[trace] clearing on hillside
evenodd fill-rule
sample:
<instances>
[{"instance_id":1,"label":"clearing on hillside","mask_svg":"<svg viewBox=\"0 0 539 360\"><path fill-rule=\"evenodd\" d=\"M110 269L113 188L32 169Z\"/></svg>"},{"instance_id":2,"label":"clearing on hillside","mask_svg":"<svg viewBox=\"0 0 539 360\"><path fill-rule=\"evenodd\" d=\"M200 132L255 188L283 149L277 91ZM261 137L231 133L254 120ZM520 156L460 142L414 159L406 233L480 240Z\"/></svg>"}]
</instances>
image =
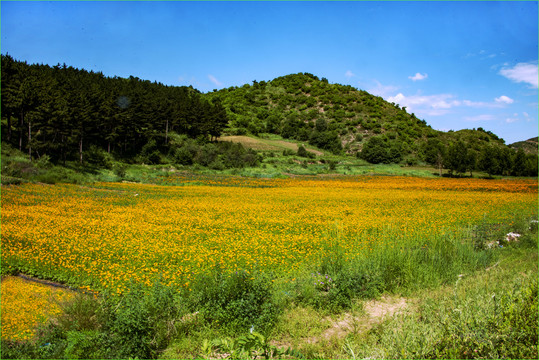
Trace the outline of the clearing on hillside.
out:
<instances>
[{"instance_id":1,"label":"clearing on hillside","mask_svg":"<svg viewBox=\"0 0 539 360\"><path fill-rule=\"evenodd\" d=\"M297 151L298 149L298 144L289 141L281 140L275 140L256 138L251 137L247 136L237 135L235 136L223 136L218 139L220 141L227 141L242 144L244 147L259 151L282 151L286 149ZM320 156L324 154L322 152L308 147L304 145L306 150Z\"/></svg>"}]
</instances>

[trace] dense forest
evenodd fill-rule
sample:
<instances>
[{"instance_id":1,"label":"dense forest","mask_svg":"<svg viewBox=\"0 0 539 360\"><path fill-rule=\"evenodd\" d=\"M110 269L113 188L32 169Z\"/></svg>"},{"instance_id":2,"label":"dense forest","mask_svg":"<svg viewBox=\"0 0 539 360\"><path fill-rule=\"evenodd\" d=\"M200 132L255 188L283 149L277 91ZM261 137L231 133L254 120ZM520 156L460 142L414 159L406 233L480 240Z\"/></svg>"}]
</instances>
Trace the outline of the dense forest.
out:
<instances>
[{"instance_id":1,"label":"dense forest","mask_svg":"<svg viewBox=\"0 0 539 360\"><path fill-rule=\"evenodd\" d=\"M65 64L53 66L27 63L2 54L1 63L1 128L2 142L27 154L30 160L45 157L55 164L70 162L102 164L107 157L124 162L154 164L170 162L182 165L198 164L216 169L231 167L256 166L261 162L261 157L243 148L214 141L222 135L253 135L274 134L283 138L307 143L329 153L362 159L370 163L397 163L409 165L426 164L460 175L481 171L491 175L537 176L537 143L511 147L493 133L482 129L442 132L433 129L424 121L395 104L348 85L332 84L309 73L292 74L269 81L262 81L203 94L192 87L176 87L137 78L105 77L102 73L76 69Z\"/></svg>"},{"instance_id":2,"label":"dense forest","mask_svg":"<svg viewBox=\"0 0 539 360\"><path fill-rule=\"evenodd\" d=\"M101 73L88 72L64 65L29 65L25 62L16 61L8 55L1 55L1 86L2 140L27 153L30 158L47 155L55 162L77 159L83 164L86 152L96 153L102 150L124 159L132 158L141 152L164 150L169 140L169 133L184 134L192 138L201 137L205 138L218 137L228 122L224 108L216 101L210 102L198 91L190 87L173 87L132 77L128 78L106 77Z\"/></svg>"}]
</instances>

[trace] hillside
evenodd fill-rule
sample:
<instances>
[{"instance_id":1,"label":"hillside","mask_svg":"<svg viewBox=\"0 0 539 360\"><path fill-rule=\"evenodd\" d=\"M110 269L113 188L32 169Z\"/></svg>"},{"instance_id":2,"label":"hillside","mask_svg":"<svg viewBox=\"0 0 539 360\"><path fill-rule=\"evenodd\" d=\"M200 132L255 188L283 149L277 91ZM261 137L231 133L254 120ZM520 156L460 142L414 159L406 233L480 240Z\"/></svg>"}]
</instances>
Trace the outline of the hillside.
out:
<instances>
[{"instance_id":1,"label":"hillside","mask_svg":"<svg viewBox=\"0 0 539 360\"><path fill-rule=\"evenodd\" d=\"M377 137L382 139L386 147L398 149L402 156L397 160L409 159L413 161L424 160L422 155L428 139L440 139L446 146L462 137L465 143L480 147L488 143L497 143L501 146L504 142L491 132L480 129L446 133L432 129L426 122L407 112L406 108L386 101L363 90L359 90L349 85L331 84L327 80L308 73L299 73L280 77L270 81L255 81L251 84L219 90L205 95L212 101L218 100L225 107L229 121L228 129L223 130L231 135L236 135L269 133L278 134L285 138L308 142L312 145L337 153L342 151L351 155L359 154L370 138Z\"/></svg>"},{"instance_id":2,"label":"hillside","mask_svg":"<svg viewBox=\"0 0 539 360\"><path fill-rule=\"evenodd\" d=\"M338 84L330 84L327 80L308 73L301 73L280 77L268 82L262 81L212 92L206 95L211 99L219 99L227 111L229 122L229 132L235 135L267 133L279 134L285 138L307 141L313 145L335 152L342 150L352 155L361 150L364 141L373 136L383 134L393 140L401 142L407 150L414 151L421 140L428 137L437 136L437 132L413 114L408 114L405 109L385 101L381 98L351 87Z\"/></svg>"},{"instance_id":3,"label":"hillside","mask_svg":"<svg viewBox=\"0 0 539 360\"><path fill-rule=\"evenodd\" d=\"M516 150L521 149L523 149L524 152L528 154L538 154L538 137L537 137L522 141L516 142L509 145L508 146Z\"/></svg>"}]
</instances>

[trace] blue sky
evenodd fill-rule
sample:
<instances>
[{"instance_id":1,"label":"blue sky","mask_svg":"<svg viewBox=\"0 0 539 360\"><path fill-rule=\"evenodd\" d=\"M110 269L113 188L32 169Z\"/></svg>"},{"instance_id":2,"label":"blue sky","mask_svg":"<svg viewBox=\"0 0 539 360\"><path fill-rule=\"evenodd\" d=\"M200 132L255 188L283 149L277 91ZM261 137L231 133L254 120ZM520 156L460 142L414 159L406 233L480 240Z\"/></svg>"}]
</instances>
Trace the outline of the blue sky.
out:
<instances>
[{"instance_id":1,"label":"blue sky","mask_svg":"<svg viewBox=\"0 0 539 360\"><path fill-rule=\"evenodd\" d=\"M538 136L538 2L184 2L19 2L1 1L1 52L30 63L61 64L102 72L108 76L133 76L170 85L191 85L203 92L260 81L298 72L308 72L327 79L332 83L348 84L404 106L436 129L444 130L482 127L495 133L510 143Z\"/></svg>"}]
</instances>

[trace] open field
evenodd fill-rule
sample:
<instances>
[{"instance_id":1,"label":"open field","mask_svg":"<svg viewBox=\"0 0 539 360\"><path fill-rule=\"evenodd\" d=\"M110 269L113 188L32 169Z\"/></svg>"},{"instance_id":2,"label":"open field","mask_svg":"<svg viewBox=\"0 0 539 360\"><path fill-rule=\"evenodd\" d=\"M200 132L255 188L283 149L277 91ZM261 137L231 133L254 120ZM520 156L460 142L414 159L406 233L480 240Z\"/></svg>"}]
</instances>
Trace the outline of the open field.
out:
<instances>
[{"instance_id":1,"label":"open field","mask_svg":"<svg viewBox=\"0 0 539 360\"><path fill-rule=\"evenodd\" d=\"M2 303L2 315L1 319L2 329L2 337L17 340L27 340L32 339L35 335L36 324L45 323L48 318L58 315L61 311L60 303L68 300L73 297L73 292L62 288L57 288L44 284L29 281L19 277L7 277L2 279L1 293Z\"/></svg>"},{"instance_id":2,"label":"open field","mask_svg":"<svg viewBox=\"0 0 539 360\"><path fill-rule=\"evenodd\" d=\"M2 189L2 271L19 271L97 290L109 289L121 294L132 280L150 285L157 277L169 285L186 287L197 274L218 265L230 270L257 268L272 273L277 277L294 277L294 272L313 265L333 246L341 247L348 258L365 257L381 247L394 247L404 251L427 246L449 234L462 234L468 226L480 222L498 223L516 216L536 216L537 181L485 181L469 179L351 178L340 180L250 180L249 187L243 187L241 178L225 178L219 185L168 187L131 184L97 184L91 187L27 185Z\"/></svg>"},{"instance_id":3,"label":"open field","mask_svg":"<svg viewBox=\"0 0 539 360\"><path fill-rule=\"evenodd\" d=\"M365 316L355 299L372 299L384 294L409 294L451 284L462 275L497 266L501 248L514 246L503 237L509 230L522 233L521 243L536 245L537 217L537 180L497 180L363 176L303 177L283 179L260 179L229 176L204 176L175 173L159 180L163 185L127 183L95 183L87 186L64 184L55 185L29 184L2 187L2 275L21 273L64 283L100 294L112 304L89 308L115 309L114 315L108 315L112 335L101 335L99 326L80 336L103 336L114 340L113 353L95 353L97 357L184 357L201 356L203 338L243 333L254 327L284 346L292 346L311 356L343 357L343 341L347 341L351 351L389 355L393 348L376 349L361 347L367 333L376 348L376 336L393 337L385 327L366 328L352 337L350 320ZM143 314L155 314L156 323L140 329L170 329L170 322L158 314L169 314L177 324L179 334L189 334L174 340L167 331L166 342L158 344L141 335L136 345L125 342L133 336L121 330L132 328L130 312L130 307ZM11 330L12 340L33 334L33 329ZM293 329L291 321L313 325L313 331ZM10 322L22 324L30 316L15 313ZM527 277L536 276L536 258L525 271ZM82 338L69 328L75 350ZM318 318L341 313L337 318L320 323ZM399 306L414 303L397 297L394 302ZM18 286L2 283L3 292ZM380 301L364 305L367 312ZM168 344L174 344L166 353L160 353ZM184 322L196 313L194 323ZM11 334L3 328L3 340ZM525 234L533 225L535 233ZM348 330L335 330L336 324ZM332 351L319 353L324 347Z\"/></svg>"}]
</instances>

